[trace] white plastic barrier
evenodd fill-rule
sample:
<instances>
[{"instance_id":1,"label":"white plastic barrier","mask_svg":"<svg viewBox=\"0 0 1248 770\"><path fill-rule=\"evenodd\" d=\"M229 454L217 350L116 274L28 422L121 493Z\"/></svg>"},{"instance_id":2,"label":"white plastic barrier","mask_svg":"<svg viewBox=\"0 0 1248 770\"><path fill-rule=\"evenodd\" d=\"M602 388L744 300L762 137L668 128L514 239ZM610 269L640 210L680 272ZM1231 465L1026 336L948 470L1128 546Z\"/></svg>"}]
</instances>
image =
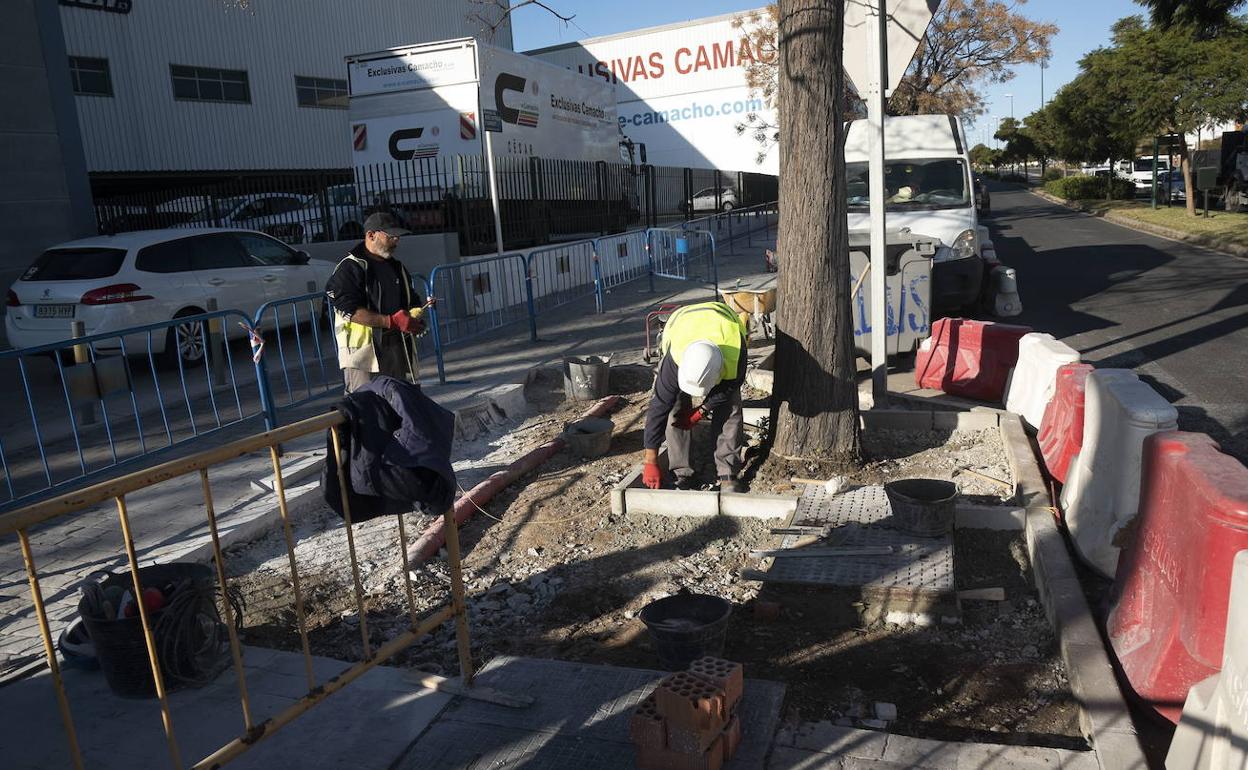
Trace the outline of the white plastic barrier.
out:
<instances>
[{"instance_id":1,"label":"white plastic barrier","mask_svg":"<svg viewBox=\"0 0 1248 770\"><path fill-rule=\"evenodd\" d=\"M1020 338L1018 359L1007 384L1005 404L1007 410L1020 415L1027 424L1034 428L1039 428L1046 407L1054 395L1057 370L1063 365L1080 361L1080 354L1072 348L1048 334L1032 332Z\"/></svg>"},{"instance_id":2,"label":"white plastic barrier","mask_svg":"<svg viewBox=\"0 0 1248 770\"><path fill-rule=\"evenodd\" d=\"M1117 535L1137 515L1141 472L1142 443L1149 434L1177 428L1177 411L1131 371L1119 369L1096 369L1089 374L1085 399L1085 416L1081 452L1074 458L1061 498L1065 521L1077 552L1084 561L1106 577L1114 578L1120 548L1114 542Z\"/></svg>"},{"instance_id":3,"label":"white plastic barrier","mask_svg":"<svg viewBox=\"0 0 1248 770\"><path fill-rule=\"evenodd\" d=\"M1222 670L1220 674L1207 678L1191 688L1166 758L1166 770L1245 770L1248 766L1248 549L1237 554L1232 575Z\"/></svg>"}]
</instances>

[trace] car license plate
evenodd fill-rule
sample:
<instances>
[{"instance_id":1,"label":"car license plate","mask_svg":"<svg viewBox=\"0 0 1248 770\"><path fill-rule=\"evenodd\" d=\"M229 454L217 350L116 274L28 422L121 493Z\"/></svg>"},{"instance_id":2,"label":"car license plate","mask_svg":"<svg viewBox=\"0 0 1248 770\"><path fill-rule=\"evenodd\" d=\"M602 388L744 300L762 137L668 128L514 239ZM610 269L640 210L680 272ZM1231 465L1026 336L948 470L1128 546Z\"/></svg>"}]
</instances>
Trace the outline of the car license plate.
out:
<instances>
[{"instance_id":1,"label":"car license plate","mask_svg":"<svg viewBox=\"0 0 1248 770\"><path fill-rule=\"evenodd\" d=\"M39 318L70 319L74 318L76 305L72 304L41 304L35 306L34 317Z\"/></svg>"}]
</instances>

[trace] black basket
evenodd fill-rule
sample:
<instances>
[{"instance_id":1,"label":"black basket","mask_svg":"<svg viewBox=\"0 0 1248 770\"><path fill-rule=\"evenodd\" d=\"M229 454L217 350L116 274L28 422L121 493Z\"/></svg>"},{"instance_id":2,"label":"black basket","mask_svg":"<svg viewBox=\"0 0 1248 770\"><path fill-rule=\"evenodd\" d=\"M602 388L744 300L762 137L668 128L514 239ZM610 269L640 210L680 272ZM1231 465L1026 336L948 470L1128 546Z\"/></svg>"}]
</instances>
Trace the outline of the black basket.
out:
<instances>
[{"instance_id":1,"label":"black basket","mask_svg":"<svg viewBox=\"0 0 1248 770\"><path fill-rule=\"evenodd\" d=\"M724 646L728 621L733 606L726 600L715 596L683 592L651 602L640 611L639 617L646 626L662 666L670 671L686 669L692 661L703 656L720 656Z\"/></svg>"},{"instance_id":2,"label":"black basket","mask_svg":"<svg viewBox=\"0 0 1248 770\"><path fill-rule=\"evenodd\" d=\"M218 611L215 574L210 566L194 563L172 563L139 568L139 581L144 588L155 587L163 590L170 585L179 587L165 607L148 613L165 687L170 691L189 685L205 684L221 672L226 662L223 643L226 632ZM108 620L98 615L88 587L79 603L79 612L93 643L99 664L111 689L119 696L135 698L155 697L156 691L140 616ZM101 590L114 586L133 592L132 574L128 570L107 576L94 585Z\"/></svg>"}]
</instances>

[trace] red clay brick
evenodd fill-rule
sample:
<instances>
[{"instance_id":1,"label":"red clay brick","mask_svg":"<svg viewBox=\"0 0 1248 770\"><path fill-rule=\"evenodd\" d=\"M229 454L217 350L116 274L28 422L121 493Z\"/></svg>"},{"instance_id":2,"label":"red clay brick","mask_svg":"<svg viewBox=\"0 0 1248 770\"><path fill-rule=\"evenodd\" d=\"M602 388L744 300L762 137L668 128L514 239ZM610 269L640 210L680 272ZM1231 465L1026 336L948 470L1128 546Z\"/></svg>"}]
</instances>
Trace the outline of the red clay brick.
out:
<instances>
[{"instance_id":1,"label":"red clay brick","mask_svg":"<svg viewBox=\"0 0 1248 770\"><path fill-rule=\"evenodd\" d=\"M722 734L723 760L725 764L732 759L740 745L742 738L742 732L739 717L734 715Z\"/></svg>"},{"instance_id":2,"label":"red clay brick","mask_svg":"<svg viewBox=\"0 0 1248 770\"><path fill-rule=\"evenodd\" d=\"M669 730L673 725L684 729L716 735L722 730L729 718L725 695L723 691L701 678L687 672L677 672L662 680L655 692L659 715L668 721Z\"/></svg>"},{"instance_id":3,"label":"red clay brick","mask_svg":"<svg viewBox=\"0 0 1248 770\"><path fill-rule=\"evenodd\" d=\"M708 656L695 660L690 664L689 672L704 679L725 692L726 699L726 708L729 713L736 707L743 694L743 666L738 663Z\"/></svg>"},{"instance_id":4,"label":"red clay brick","mask_svg":"<svg viewBox=\"0 0 1248 770\"><path fill-rule=\"evenodd\" d=\"M782 613L782 606L776 602L759 600L755 600L752 605L754 618L764 622L773 622L779 619Z\"/></svg>"},{"instance_id":5,"label":"red clay brick","mask_svg":"<svg viewBox=\"0 0 1248 770\"><path fill-rule=\"evenodd\" d=\"M656 748L664 748L667 744L666 727L665 722L658 712L655 697L653 693L638 705L630 719L629 732L630 740L639 747Z\"/></svg>"},{"instance_id":6,"label":"red clay brick","mask_svg":"<svg viewBox=\"0 0 1248 770\"><path fill-rule=\"evenodd\" d=\"M657 749L637 747L635 756L637 769L642 770L721 770L724 761L723 736L718 736L706 752L688 754L666 749Z\"/></svg>"}]
</instances>

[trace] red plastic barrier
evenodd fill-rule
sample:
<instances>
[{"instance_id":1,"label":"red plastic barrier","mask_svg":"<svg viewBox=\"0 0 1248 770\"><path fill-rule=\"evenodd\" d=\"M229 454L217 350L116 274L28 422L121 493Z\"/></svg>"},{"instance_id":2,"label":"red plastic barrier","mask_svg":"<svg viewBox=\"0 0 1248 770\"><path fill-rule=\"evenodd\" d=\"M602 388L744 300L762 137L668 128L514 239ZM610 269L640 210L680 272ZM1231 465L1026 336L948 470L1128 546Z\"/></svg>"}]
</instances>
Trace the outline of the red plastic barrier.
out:
<instances>
[{"instance_id":1,"label":"red plastic barrier","mask_svg":"<svg viewBox=\"0 0 1248 770\"><path fill-rule=\"evenodd\" d=\"M1190 686L1221 670L1233 560L1236 552L1248 548L1248 467L1219 451L1218 445L1205 434L1173 431L1154 434L1145 439L1139 512L1134 538L1122 551L1117 570L1107 628L1110 641L1133 691L1165 717L1177 723Z\"/></svg>"},{"instance_id":2,"label":"red plastic barrier","mask_svg":"<svg viewBox=\"0 0 1248 770\"><path fill-rule=\"evenodd\" d=\"M1002 402L1009 370L1017 363L1019 338L1032 331L1030 327L945 317L932 324L932 337L921 344L915 363L915 379L918 386L972 399L994 402Z\"/></svg>"},{"instance_id":3,"label":"red plastic barrier","mask_svg":"<svg viewBox=\"0 0 1248 770\"><path fill-rule=\"evenodd\" d=\"M1076 363L1063 365L1057 371L1054 396L1045 409L1037 439L1046 468L1056 480L1065 484L1071 462L1082 447L1086 382L1088 375L1095 368L1091 364Z\"/></svg>"}]
</instances>

